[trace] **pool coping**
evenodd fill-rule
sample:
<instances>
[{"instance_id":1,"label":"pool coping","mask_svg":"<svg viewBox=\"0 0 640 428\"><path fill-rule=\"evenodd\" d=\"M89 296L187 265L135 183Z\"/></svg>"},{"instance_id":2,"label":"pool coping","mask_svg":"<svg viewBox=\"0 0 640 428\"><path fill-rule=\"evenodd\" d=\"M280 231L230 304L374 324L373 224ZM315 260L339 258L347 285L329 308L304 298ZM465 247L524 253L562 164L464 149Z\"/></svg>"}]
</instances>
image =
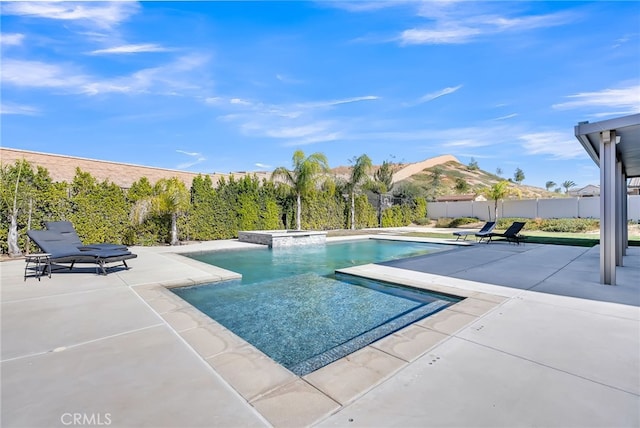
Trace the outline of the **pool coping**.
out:
<instances>
[{"instance_id":1,"label":"pool coping","mask_svg":"<svg viewBox=\"0 0 640 428\"><path fill-rule=\"evenodd\" d=\"M276 362L256 348L169 290L173 288L212 282L211 278L199 280L190 279L132 286L133 290L208 364L235 390L268 421L275 426L307 426L315 424L337 412L429 352L433 348L449 339L504 303L510 297L469 290L440 283L447 279L442 277L436 282L415 277L407 278L403 270L374 264L368 264L338 270L338 272L464 298L465 299L431 316L413 323L305 376L299 377ZM384 239L445 244L454 243L426 238L412 238L389 235L382 236L368 235L356 239ZM238 279L239 274L216 267L216 280ZM171 253L186 263L202 264L198 261L185 257L189 252ZM353 236L328 240L328 242L354 240ZM431 365L438 361L437 355L429 355ZM456 244L461 247L471 244Z\"/></svg>"}]
</instances>

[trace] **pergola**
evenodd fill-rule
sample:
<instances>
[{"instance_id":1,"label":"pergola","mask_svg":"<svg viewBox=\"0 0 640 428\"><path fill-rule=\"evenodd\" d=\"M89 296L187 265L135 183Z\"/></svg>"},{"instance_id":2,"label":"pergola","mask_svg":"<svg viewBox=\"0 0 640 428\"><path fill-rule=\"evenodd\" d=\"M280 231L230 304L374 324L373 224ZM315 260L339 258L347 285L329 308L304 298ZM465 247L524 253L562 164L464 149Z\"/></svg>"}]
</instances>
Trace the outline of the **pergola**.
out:
<instances>
[{"instance_id":1,"label":"pergola","mask_svg":"<svg viewBox=\"0 0 640 428\"><path fill-rule=\"evenodd\" d=\"M640 114L626 116L592 123L582 122L575 126L575 135L590 156L600 168L600 283L611 285L616 285L616 266L623 266L623 257L628 246L627 217L627 178L640 177Z\"/></svg>"}]
</instances>

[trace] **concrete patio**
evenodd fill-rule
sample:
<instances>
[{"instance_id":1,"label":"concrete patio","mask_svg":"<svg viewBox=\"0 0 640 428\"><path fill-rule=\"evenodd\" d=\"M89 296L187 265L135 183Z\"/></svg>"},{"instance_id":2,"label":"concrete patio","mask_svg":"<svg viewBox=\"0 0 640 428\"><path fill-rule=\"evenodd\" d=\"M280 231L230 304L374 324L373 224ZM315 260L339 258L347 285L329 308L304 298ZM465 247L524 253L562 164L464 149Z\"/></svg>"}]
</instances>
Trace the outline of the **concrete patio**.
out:
<instances>
[{"instance_id":1,"label":"concrete patio","mask_svg":"<svg viewBox=\"0 0 640 428\"><path fill-rule=\"evenodd\" d=\"M631 247L617 271L617 287L599 284L598 248L572 247L498 242L471 246L405 260L345 269L350 273L467 297L464 301L404 329L302 378L296 376L170 292L167 287L231 279L236 274L186 258L175 253L253 247L236 241L218 241L174 247L138 247L131 249L140 256L130 262L131 270L116 269L107 276L97 276L91 266L68 272L55 270L51 278L23 280L24 260L1 262L1 406L3 427L44 427L78 425L130 427L342 426L357 427L481 426L640 427L640 247Z\"/></svg>"}]
</instances>

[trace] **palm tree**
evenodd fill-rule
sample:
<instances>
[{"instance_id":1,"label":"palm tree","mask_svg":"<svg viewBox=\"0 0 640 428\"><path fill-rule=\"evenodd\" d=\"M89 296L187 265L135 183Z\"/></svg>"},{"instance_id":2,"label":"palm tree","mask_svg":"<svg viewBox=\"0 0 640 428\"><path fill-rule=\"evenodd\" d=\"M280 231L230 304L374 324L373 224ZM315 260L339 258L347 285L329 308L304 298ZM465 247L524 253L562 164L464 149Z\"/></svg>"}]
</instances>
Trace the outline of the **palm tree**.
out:
<instances>
[{"instance_id":1,"label":"palm tree","mask_svg":"<svg viewBox=\"0 0 640 428\"><path fill-rule=\"evenodd\" d=\"M547 181L545 185L547 191L550 191L550 189L557 185L554 181Z\"/></svg>"},{"instance_id":2,"label":"palm tree","mask_svg":"<svg viewBox=\"0 0 640 428\"><path fill-rule=\"evenodd\" d=\"M190 204L190 193L183 181L175 177L167 179L162 179L157 182L154 187L152 196L142 199L135 204L132 213L132 217L136 222L141 223L152 214L169 214L171 217L171 245L179 245L178 237L177 220L178 216L186 211Z\"/></svg>"},{"instance_id":3,"label":"palm tree","mask_svg":"<svg viewBox=\"0 0 640 428\"><path fill-rule=\"evenodd\" d=\"M566 188L565 189L565 193L568 193L569 189L577 185L576 184L576 183L570 180L569 180L562 182L562 187Z\"/></svg>"},{"instance_id":4,"label":"palm tree","mask_svg":"<svg viewBox=\"0 0 640 428\"><path fill-rule=\"evenodd\" d=\"M293 167L291 171L284 167L279 167L274 170L271 179L281 179L287 184L291 186L296 196L296 226L297 230L301 230L301 201L302 197L310 192L315 186L317 182L316 178L319 174L324 173L329 171L328 161L325 155L318 152L312 154L305 158L303 150L296 150L293 155L292 159Z\"/></svg>"},{"instance_id":5,"label":"palm tree","mask_svg":"<svg viewBox=\"0 0 640 428\"><path fill-rule=\"evenodd\" d=\"M484 195L490 200L494 200L494 220L497 220L497 213L498 201L509 195L510 192L508 187L509 183L507 180L503 180L496 183L492 186L484 190Z\"/></svg>"},{"instance_id":6,"label":"palm tree","mask_svg":"<svg viewBox=\"0 0 640 428\"><path fill-rule=\"evenodd\" d=\"M350 178L347 184L347 188L349 192L351 200L351 229L355 230L355 194L357 189L363 184L367 183L369 180L368 172L372 166L372 161L365 153L359 157L353 159L354 164L351 170Z\"/></svg>"}]
</instances>

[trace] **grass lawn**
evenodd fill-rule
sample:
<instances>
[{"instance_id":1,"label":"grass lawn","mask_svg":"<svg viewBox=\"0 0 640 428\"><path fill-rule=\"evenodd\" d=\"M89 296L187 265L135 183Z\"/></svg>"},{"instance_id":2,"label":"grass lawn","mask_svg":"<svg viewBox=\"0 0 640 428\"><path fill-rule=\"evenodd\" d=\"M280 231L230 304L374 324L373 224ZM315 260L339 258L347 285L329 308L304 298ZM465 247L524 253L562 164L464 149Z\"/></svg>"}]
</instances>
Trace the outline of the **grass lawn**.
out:
<instances>
[{"instance_id":1,"label":"grass lawn","mask_svg":"<svg viewBox=\"0 0 640 428\"><path fill-rule=\"evenodd\" d=\"M577 246L590 247L599 244L599 234L587 233L566 233L556 232L534 231L523 231L521 234L527 237L525 242L530 243L547 244ZM409 236L428 237L448 239L455 239L455 235L448 233L433 233L411 232L402 235ZM629 246L640 246L640 236L629 236Z\"/></svg>"},{"instance_id":2,"label":"grass lawn","mask_svg":"<svg viewBox=\"0 0 640 428\"><path fill-rule=\"evenodd\" d=\"M590 247L599 244L599 234L589 233L568 233L554 232L534 231L525 230L521 234L527 236L526 243L548 244ZM445 239L453 239L457 238L451 233L423 232L406 232L404 233L397 233L403 236L423 237ZM368 234L378 234L385 231L383 230L373 231L369 230L365 231L337 230L328 232L328 237L335 236L344 236ZM640 236L636 235L629 235L629 246L640 246Z\"/></svg>"}]
</instances>

